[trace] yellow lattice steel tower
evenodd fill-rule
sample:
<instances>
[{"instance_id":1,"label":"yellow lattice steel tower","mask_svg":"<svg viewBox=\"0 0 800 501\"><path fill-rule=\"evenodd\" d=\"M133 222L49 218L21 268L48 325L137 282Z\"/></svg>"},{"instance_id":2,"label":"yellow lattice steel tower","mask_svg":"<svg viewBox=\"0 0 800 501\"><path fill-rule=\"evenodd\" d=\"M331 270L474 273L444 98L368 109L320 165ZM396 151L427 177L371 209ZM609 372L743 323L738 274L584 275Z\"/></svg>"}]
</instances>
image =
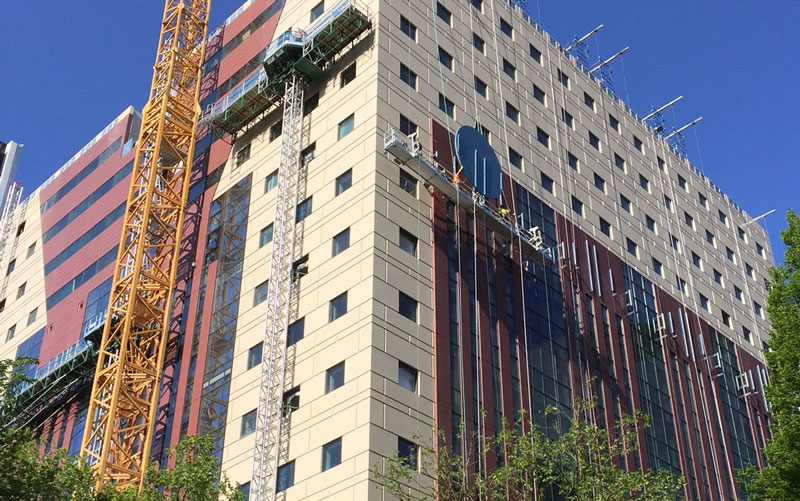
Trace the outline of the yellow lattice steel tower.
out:
<instances>
[{"instance_id":1,"label":"yellow lattice steel tower","mask_svg":"<svg viewBox=\"0 0 800 501\"><path fill-rule=\"evenodd\" d=\"M149 99L144 109L108 312L100 346L81 451L97 474L97 488L109 481L116 482L120 488L137 485L141 488L148 462L157 406L158 389L167 337L180 240L195 142L194 137L199 111L198 98L210 4L210 0L166 0Z\"/></svg>"}]
</instances>

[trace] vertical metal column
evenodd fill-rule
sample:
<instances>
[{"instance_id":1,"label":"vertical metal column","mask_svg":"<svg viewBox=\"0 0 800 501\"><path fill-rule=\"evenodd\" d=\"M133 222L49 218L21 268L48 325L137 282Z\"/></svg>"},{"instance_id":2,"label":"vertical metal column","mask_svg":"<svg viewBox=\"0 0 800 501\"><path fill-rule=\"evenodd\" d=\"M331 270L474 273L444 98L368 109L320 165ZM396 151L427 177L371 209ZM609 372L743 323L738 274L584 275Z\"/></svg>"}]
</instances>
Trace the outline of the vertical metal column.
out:
<instances>
[{"instance_id":1,"label":"vertical metal column","mask_svg":"<svg viewBox=\"0 0 800 501\"><path fill-rule=\"evenodd\" d=\"M298 201L298 182L302 167L300 156L302 141L303 93L304 79L294 74L286 83L284 99L282 135L278 176L272 248L267 298L266 326L257 418L251 499L270 499L275 497L278 465L285 461L288 448L284 442L288 437L281 433L283 414L282 410L287 349L286 345L293 277L292 273L296 232L296 209Z\"/></svg>"}]
</instances>

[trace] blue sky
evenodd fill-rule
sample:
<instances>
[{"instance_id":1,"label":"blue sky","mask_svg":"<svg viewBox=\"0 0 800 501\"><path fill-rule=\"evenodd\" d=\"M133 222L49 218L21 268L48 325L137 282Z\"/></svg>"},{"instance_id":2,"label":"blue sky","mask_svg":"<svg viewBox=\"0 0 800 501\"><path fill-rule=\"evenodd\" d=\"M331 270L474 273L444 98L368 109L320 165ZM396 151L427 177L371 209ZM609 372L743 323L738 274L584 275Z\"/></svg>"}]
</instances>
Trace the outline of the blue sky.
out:
<instances>
[{"instance_id":1,"label":"blue sky","mask_svg":"<svg viewBox=\"0 0 800 501\"><path fill-rule=\"evenodd\" d=\"M785 226L784 213L789 206L799 210L798 156L800 112L798 93L800 42L794 34L800 21L800 1L745 2L740 0L662 1L608 0L527 0L532 16L559 41L567 42L602 23L606 26L589 44L591 58L607 57L628 45L632 49L613 65L615 91L641 115L681 94L686 97L666 117L668 127L680 126L701 115L705 120L685 135L689 158L753 217L774 208L777 211L765 221L777 260L783 259L778 232ZM29 193L131 103L140 110L147 96L163 2L119 2L33 0L3 2L4 23L0 35L0 140L25 143L17 178ZM211 26L216 26L242 3L238 0L213 0Z\"/></svg>"}]
</instances>

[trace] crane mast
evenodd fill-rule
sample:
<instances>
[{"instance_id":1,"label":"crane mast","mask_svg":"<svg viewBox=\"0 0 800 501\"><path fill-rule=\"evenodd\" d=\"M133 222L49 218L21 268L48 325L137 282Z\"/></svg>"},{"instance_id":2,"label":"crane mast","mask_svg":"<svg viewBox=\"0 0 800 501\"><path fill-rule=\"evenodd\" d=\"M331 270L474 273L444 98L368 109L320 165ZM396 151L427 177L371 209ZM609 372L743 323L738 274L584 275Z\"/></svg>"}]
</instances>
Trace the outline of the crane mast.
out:
<instances>
[{"instance_id":1,"label":"crane mast","mask_svg":"<svg viewBox=\"0 0 800 501\"><path fill-rule=\"evenodd\" d=\"M111 293L90 399L81 453L96 474L96 486L99 490L107 482L115 482L119 488L142 486L148 463L159 394L159 381L162 372L184 215L195 143L195 133L199 112L198 100L210 5L210 0L166 0L149 98L144 108Z\"/></svg>"}]
</instances>

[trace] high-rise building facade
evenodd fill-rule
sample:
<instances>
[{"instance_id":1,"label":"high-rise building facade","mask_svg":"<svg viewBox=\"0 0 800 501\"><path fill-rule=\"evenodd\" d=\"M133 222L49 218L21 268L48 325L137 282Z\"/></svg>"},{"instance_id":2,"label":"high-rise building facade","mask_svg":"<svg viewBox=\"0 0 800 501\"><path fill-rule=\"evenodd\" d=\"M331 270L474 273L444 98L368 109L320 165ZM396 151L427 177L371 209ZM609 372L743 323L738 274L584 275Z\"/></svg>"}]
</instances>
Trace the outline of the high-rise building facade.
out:
<instances>
[{"instance_id":1,"label":"high-rise building facade","mask_svg":"<svg viewBox=\"0 0 800 501\"><path fill-rule=\"evenodd\" d=\"M621 414L641 410L652 417L652 426L639 435L639 452L625 459L626 468L664 468L685 476L687 500L736 499L735 469L764 462L759 451L769 433L763 390L766 375L760 351L768 332L765 280L772 261L766 231L517 7L505 1L318 1L248 0L210 37L201 96L205 127L200 131L177 283L172 337L167 352L154 455L186 434L211 434L226 474L247 489L251 478L265 363L281 375L280 461L272 479L286 499L383 499L370 477L370 469L397 451L409 455L438 428L457 451L463 449L457 430L487 435L525 410L541 425L548 404L570 414L575 398L597 397L597 422L610 427ZM72 348L100 325L112 268L103 260L118 242L122 193L133 153L108 150L135 137L136 114L130 111L74 162L24 203L14 221L28 221L14 249L33 248L30 267L6 272L3 297L16 296L20 280L30 283L29 300L1 303L0 328L16 330L0 348L3 357L33 355L40 359L40 377L84 352ZM291 291L278 365L268 355L266 330L273 258L286 217L293 228ZM485 197L460 175L454 134L460 126L474 127L491 147L503 168L501 197ZM37 421L48 445L75 449L85 421L85 372L64 393L65 403ZM276 73L260 74L266 57L268 67L304 79L300 127L282 123L286 107ZM281 169L296 133L299 157L290 214L280 213ZM328 52L290 52L291 46L330 33ZM2 259L3 270L21 254L18 249ZM94 161L96 175L83 174ZM541 231L542 246L530 242Z\"/></svg>"},{"instance_id":2,"label":"high-rise building facade","mask_svg":"<svg viewBox=\"0 0 800 501\"><path fill-rule=\"evenodd\" d=\"M23 145L12 141L5 143L0 140L0 215L4 211L6 203L16 172L17 166L19 162L20 155Z\"/></svg>"}]
</instances>

